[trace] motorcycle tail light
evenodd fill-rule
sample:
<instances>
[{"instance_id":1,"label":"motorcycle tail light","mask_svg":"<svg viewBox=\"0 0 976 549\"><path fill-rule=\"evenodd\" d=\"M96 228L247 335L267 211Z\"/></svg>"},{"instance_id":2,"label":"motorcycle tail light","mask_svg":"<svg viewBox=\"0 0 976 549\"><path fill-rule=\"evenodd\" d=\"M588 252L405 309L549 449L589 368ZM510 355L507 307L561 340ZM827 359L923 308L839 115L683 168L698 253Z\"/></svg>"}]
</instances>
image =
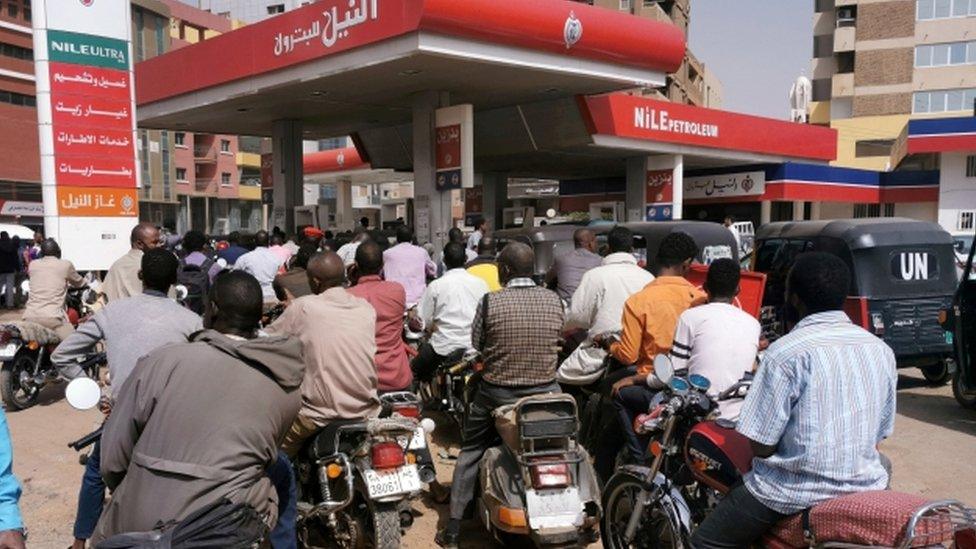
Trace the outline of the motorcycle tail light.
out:
<instances>
[{"instance_id":1,"label":"motorcycle tail light","mask_svg":"<svg viewBox=\"0 0 976 549\"><path fill-rule=\"evenodd\" d=\"M372 466L377 469L386 469L399 467L404 465L405 461L404 452L403 448L396 442L381 442L373 445L371 449Z\"/></svg>"},{"instance_id":2,"label":"motorcycle tail light","mask_svg":"<svg viewBox=\"0 0 976 549\"><path fill-rule=\"evenodd\" d=\"M9 330L2 330L4 331L0 331L0 344L5 344L11 341L12 337L13 337Z\"/></svg>"},{"instance_id":3,"label":"motorcycle tail light","mask_svg":"<svg viewBox=\"0 0 976 549\"><path fill-rule=\"evenodd\" d=\"M401 405L394 407L393 412L398 414L404 417L415 418L419 418L420 414L420 408L414 405Z\"/></svg>"},{"instance_id":4,"label":"motorcycle tail light","mask_svg":"<svg viewBox=\"0 0 976 549\"><path fill-rule=\"evenodd\" d=\"M563 488L569 486L572 481L570 469L568 463L560 463L542 462L540 463L530 464L529 469L533 488L537 489L552 488Z\"/></svg>"}]
</instances>

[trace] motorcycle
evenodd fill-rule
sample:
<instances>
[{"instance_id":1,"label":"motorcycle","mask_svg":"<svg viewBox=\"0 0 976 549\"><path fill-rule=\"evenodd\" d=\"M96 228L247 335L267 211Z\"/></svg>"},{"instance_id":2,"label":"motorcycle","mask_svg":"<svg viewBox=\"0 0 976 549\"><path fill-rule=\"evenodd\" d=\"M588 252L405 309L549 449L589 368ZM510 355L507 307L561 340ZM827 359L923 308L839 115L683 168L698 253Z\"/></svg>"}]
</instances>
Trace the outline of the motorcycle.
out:
<instances>
[{"instance_id":1,"label":"motorcycle","mask_svg":"<svg viewBox=\"0 0 976 549\"><path fill-rule=\"evenodd\" d=\"M425 471L424 459L430 460L425 438L434 425L430 420L418 421L419 405L409 403L409 393L394 393L382 396L383 412L376 418L332 421L312 438L294 460L298 499L297 529L300 546L306 548L331 547L350 548L370 545L378 549L392 549L400 546L401 528L409 526L414 518L409 509L409 500L419 495L423 478L432 478L432 467Z\"/></svg>"},{"instance_id":2,"label":"motorcycle","mask_svg":"<svg viewBox=\"0 0 976 549\"><path fill-rule=\"evenodd\" d=\"M639 432L653 434L649 449L651 464L623 465L611 478L604 489L603 504L605 512L601 526L605 548L612 549L631 547L687 547L693 530L751 467L753 456L749 440L735 431L734 423L721 419L711 420L719 400L746 397L750 382L740 382L714 399L708 396L709 380L699 375L676 377L670 361L662 354L655 359L654 373L666 386L651 413L638 419ZM976 511L953 499L933 502L917 496L886 491L874 491L840 497L818 505L808 512L786 518L763 539L763 546L784 547L931 547L953 542L966 548L976 541Z\"/></svg>"},{"instance_id":3,"label":"motorcycle","mask_svg":"<svg viewBox=\"0 0 976 549\"><path fill-rule=\"evenodd\" d=\"M61 341L54 331L31 321L16 321L0 327L0 360L3 364L0 370L0 394L8 411L24 410L35 405L43 388L58 379L58 369L51 363L50 355ZM92 307L98 295L90 287L68 290L66 301L68 319L75 326L84 321L93 313ZM88 376L97 377L98 369L106 362L102 353L98 361L91 357L80 363Z\"/></svg>"},{"instance_id":4,"label":"motorcycle","mask_svg":"<svg viewBox=\"0 0 976 549\"><path fill-rule=\"evenodd\" d=\"M495 409L496 428L502 439L502 445L489 448L480 463L477 509L488 531L502 544L514 535L527 537L538 546L559 545L586 545L599 539L598 525L601 513L600 496L597 478L588 454L576 441L579 426L575 398L564 394L546 394L526 397L513 404Z\"/></svg>"},{"instance_id":5,"label":"motorcycle","mask_svg":"<svg viewBox=\"0 0 976 549\"><path fill-rule=\"evenodd\" d=\"M425 406L445 413L460 429L463 424L472 396L473 385L471 381L479 369L480 354L475 351L467 351L460 349L448 355L443 365L435 373L431 381L419 382L418 393Z\"/></svg>"}]
</instances>

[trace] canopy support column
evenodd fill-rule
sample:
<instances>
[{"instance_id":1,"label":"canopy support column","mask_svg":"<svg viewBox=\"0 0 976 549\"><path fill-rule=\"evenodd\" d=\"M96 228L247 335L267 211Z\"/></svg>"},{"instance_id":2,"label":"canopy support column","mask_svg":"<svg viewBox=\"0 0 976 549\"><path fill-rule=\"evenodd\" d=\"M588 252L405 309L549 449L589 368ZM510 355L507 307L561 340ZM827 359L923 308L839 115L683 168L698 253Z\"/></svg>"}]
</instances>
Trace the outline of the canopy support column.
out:
<instances>
[{"instance_id":1,"label":"canopy support column","mask_svg":"<svg viewBox=\"0 0 976 549\"><path fill-rule=\"evenodd\" d=\"M414 230L419 243L431 242L438 254L446 242L452 219L451 196L450 191L438 191L435 185L436 175L435 142L436 138L435 111L439 108L448 106L448 94L434 91L424 91L416 94L413 99L412 128L413 136L414 210Z\"/></svg>"},{"instance_id":2,"label":"canopy support column","mask_svg":"<svg viewBox=\"0 0 976 549\"><path fill-rule=\"evenodd\" d=\"M295 231L294 220L294 207L303 205L304 200L303 183L303 133L301 120L282 119L273 121L272 134L273 172L273 211L268 225L277 226L289 233Z\"/></svg>"}]
</instances>

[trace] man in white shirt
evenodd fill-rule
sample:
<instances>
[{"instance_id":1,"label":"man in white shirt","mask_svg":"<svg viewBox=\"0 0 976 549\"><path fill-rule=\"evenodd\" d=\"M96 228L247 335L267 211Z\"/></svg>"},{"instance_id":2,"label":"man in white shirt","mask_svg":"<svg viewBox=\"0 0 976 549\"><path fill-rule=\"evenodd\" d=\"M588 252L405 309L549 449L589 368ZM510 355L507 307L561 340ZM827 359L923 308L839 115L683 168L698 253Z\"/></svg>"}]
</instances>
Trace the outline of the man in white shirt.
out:
<instances>
[{"instance_id":1,"label":"man in white shirt","mask_svg":"<svg viewBox=\"0 0 976 549\"><path fill-rule=\"evenodd\" d=\"M566 319L565 329L581 328L587 330L587 336L583 343L560 365L557 371L557 381L569 385L587 385L599 379L601 375L606 351L592 343L593 338L600 334L621 330L621 322L624 304L629 297L654 280L654 276L639 266L632 252L633 236L629 229L618 225L608 233L609 254L602 260L602 265L586 272L572 297Z\"/></svg>"},{"instance_id":2,"label":"man in white shirt","mask_svg":"<svg viewBox=\"0 0 976 549\"><path fill-rule=\"evenodd\" d=\"M675 370L686 369L689 374L700 374L712 382L708 394L715 397L737 383L745 373L754 369L761 332L760 324L755 318L734 305L734 301L739 292L740 268L734 260L725 258L714 261L710 266L704 287L709 299L708 304L690 308L679 317L672 349L670 354ZM742 405L742 398L719 402L721 417L732 420L737 419Z\"/></svg>"},{"instance_id":3,"label":"man in white shirt","mask_svg":"<svg viewBox=\"0 0 976 549\"><path fill-rule=\"evenodd\" d=\"M437 369L453 351L472 349L472 321L483 296L488 293L488 286L482 279L467 272L464 268L466 256L464 244L450 241L444 248L443 257L447 270L444 275L427 286L417 307L417 314L425 329L430 335L429 340L420 346L418 353L411 364L415 380L424 381L429 380Z\"/></svg>"},{"instance_id":4,"label":"man in white shirt","mask_svg":"<svg viewBox=\"0 0 976 549\"><path fill-rule=\"evenodd\" d=\"M344 265L348 268L355 263L355 256L359 245L368 238L368 235L362 226L357 226L354 230L354 235L351 241L339 247L336 252L343 261Z\"/></svg>"},{"instance_id":5,"label":"man in white shirt","mask_svg":"<svg viewBox=\"0 0 976 549\"><path fill-rule=\"evenodd\" d=\"M262 289L265 305L276 303L277 299L273 287L273 281L283 263L283 258L269 249L269 234L264 230L256 232L254 237L256 245L254 250L243 255L235 262L234 269L249 273L257 279Z\"/></svg>"}]
</instances>

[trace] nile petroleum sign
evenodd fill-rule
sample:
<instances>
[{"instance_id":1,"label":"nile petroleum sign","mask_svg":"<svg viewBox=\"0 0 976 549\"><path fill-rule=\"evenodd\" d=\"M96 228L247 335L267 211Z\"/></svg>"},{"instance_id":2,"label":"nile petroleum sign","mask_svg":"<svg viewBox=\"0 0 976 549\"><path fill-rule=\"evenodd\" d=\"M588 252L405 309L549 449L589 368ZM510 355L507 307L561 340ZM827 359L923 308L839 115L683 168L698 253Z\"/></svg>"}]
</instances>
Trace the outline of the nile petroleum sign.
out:
<instances>
[{"instance_id":1,"label":"nile petroleum sign","mask_svg":"<svg viewBox=\"0 0 976 549\"><path fill-rule=\"evenodd\" d=\"M45 225L45 233L60 243L65 257L82 270L105 269L128 249L128 233L138 219L138 197L139 175L130 50L131 27L128 2L83 0L34 0L34 45Z\"/></svg>"}]
</instances>

